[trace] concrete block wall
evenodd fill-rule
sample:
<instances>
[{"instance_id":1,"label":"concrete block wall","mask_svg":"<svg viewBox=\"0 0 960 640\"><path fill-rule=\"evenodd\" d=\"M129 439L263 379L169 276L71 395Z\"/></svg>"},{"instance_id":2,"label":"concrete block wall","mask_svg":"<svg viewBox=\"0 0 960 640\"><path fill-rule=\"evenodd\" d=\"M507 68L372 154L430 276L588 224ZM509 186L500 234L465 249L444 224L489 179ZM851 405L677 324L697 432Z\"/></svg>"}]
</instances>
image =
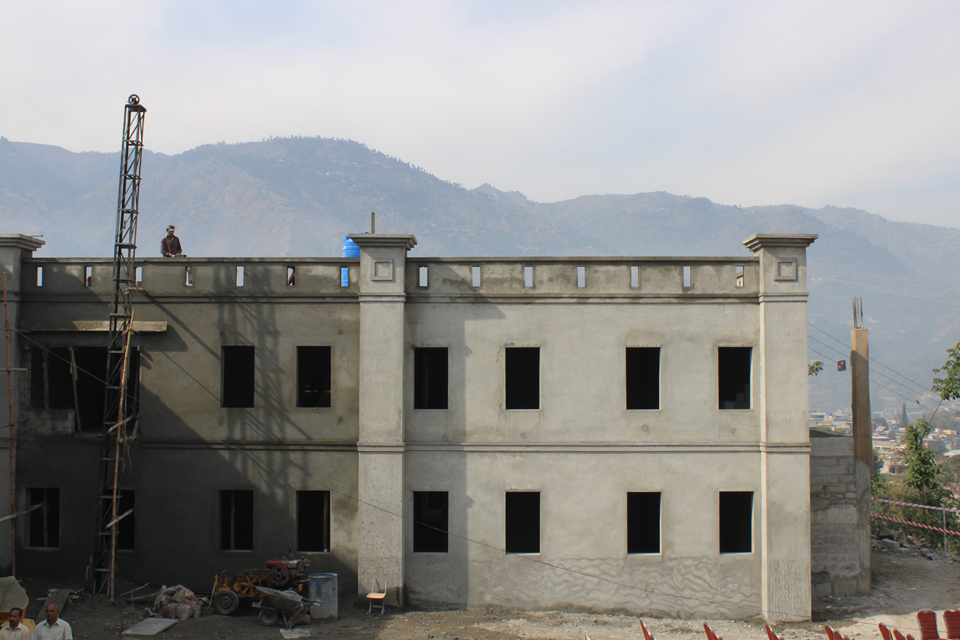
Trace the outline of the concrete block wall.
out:
<instances>
[{"instance_id":1,"label":"concrete block wall","mask_svg":"<svg viewBox=\"0 0 960 640\"><path fill-rule=\"evenodd\" d=\"M855 470L854 445L853 438L811 429L810 475L811 479L811 560L813 597L862 595L869 593L869 568L863 566L858 519L858 480Z\"/></svg>"}]
</instances>

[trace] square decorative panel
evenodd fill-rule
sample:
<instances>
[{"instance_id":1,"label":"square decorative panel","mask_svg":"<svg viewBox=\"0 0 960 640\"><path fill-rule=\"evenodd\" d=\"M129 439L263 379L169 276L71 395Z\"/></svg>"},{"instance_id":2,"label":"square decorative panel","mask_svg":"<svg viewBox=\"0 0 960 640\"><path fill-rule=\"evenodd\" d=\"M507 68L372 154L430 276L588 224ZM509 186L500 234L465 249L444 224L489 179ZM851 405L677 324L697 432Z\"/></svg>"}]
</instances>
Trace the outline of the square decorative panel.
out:
<instances>
[{"instance_id":1,"label":"square decorative panel","mask_svg":"<svg viewBox=\"0 0 960 640\"><path fill-rule=\"evenodd\" d=\"M797 281L797 260L778 260L776 266L775 281Z\"/></svg>"},{"instance_id":2,"label":"square decorative panel","mask_svg":"<svg viewBox=\"0 0 960 640\"><path fill-rule=\"evenodd\" d=\"M374 264L374 268L372 280L377 281L392 281L394 277L394 268L392 259L385 261L376 261Z\"/></svg>"}]
</instances>

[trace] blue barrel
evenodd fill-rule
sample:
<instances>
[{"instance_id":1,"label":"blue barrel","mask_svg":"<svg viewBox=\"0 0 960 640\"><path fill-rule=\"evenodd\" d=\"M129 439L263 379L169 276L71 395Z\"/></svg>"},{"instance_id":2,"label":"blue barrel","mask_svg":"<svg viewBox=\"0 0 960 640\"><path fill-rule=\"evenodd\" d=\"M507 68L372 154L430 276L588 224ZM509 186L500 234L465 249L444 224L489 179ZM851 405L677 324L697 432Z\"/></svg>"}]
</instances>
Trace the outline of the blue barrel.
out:
<instances>
[{"instance_id":1,"label":"blue barrel","mask_svg":"<svg viewBox=\"0 0 960 640\"><path fill-rule=\"evenodd\" d=\"M342 253L342 258L360 258L360 248L350 237L345 235L343 238Z\"/></svg>"},{"instance_id":2,"label":"blue barrel","mask_svg":"<svg viewBox=\"0 0 960 640\"><path fill-rule=\"evenodd\" d=\"M317 573L309 575L309 599L313 601L323 601L319 604L311 605L310 610L311 620L336 620L338 616L338 578L336 573Z\"/></svg>"}]
</instances>

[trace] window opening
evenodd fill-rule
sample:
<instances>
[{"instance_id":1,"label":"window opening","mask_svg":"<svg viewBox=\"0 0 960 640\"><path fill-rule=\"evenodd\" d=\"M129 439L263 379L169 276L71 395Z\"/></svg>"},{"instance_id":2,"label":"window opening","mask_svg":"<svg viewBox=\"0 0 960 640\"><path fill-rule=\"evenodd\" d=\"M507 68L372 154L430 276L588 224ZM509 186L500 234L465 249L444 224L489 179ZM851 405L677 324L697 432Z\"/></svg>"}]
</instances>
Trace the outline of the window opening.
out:
<instances>
[{"instance_id":1,"label":"window opening","mask_svg":"<svg viewBox=\"0 0 960 640\"><path fill-rule=\"evenodd\" d=\"M718 375L719 409L750 409L751 398L750 387L752 352L752 347L719 347L718 352Z\"/></svg>"},{"instance_id":2,"label":"window opening","mask_svg":"<svg viewBox=\"0 0 960 640\"><path fill-rule=\"evenodd\" d=\"M88 287L92 286L92 266L84 266L84 287Z\"/></svg>"},{"instance_id":3,"label":"window opening","mask_svg":"<svg viewBox=\"0 0 960 640\"><path fill-rule=\"evenodd\" d=\"M691 266L682 266L683 276L683 287L691 287Z\"/></svg>"},{"instance_id":4,"label":"window opening","mask_svg":"<svg viewBox=\"0 0 960 640\"><path fill-rule=\"evenodd\" d=\"M753 492L735 491L733 492L719 492L719 525L720 553L750 553L752 549L753 503Z\"/></svg>"},{"instance_id":5,"label":"window opening","mask_svg":"<svg viewBox=\"0 0 960 640\"><path fill-rule=\"evenodd\" d=\"M533 271L533 266L524 266L524 287L530 288L534 286Z\"/></svg>"},{"instance_id":6,"label":"window opening","mask_svg":"<svg viewBox=\"0 0 960 640\"><path fill-rule=\"evenodd\" d=\"M440 348L414 348L414 409L429 409L444 410L448 408L448 349L444 347Z\"/></svg>"},{"instance_id":7,"label":"window opening","mask_svg":"<svg viewBox=\"0 0 960 640\"><path fill-rule=\"evenodd\" d=\"M191 266L185 266L185 286L190 287L194 286L192 268Z\"/></svg>"},{"instance_id":8,"label":"window opening","mask_svg":"<svg viewBox=\"0 0 960 640\"><path fill-rule=\"evenodd\" d=\"M478 289L481 285L481 268L478 266L472 266L472 286Z\"/></svg>"},{"instance_id":9,"label":"window opening","mask_svg":"<svg viewBox=\"0 0 960 640\"><path fill-rule=\"evenodd\" d=\"M341 287L349 287L349 267L341 267L340 271L341 273Z\"/></svg>"},{"instance_id":10,"label":"window opening","mask_svg":"<svg viewBox=\"0 0 960 640\"><path fill-rule=\"evenodd\" d=\"M220 490L221 538L220 550L253 550L253 490Z\"/></svg>"},{"instance_id":11,"label":"window opening","mask_svg":"<svg viewBox=\"0 0 960 640\"><path fill-rule=\"evenodd\" d=\"M244 266L236 266L236 287L244 287Z\"/></svg>"},{"instance_id":12,"label":"window opening","mask_svg":"<svg viewBox=\"0 0 960 640\"><path fill-rule=\"evenodd\" d=\"M248 408L254 407L255 377L255 346L222 346L222 374L221 407Z\"/></svg>"},{"instance_id":13,"label":"window opening","mask_svg":"<svg viewBox=\"0 0 960 640\"><path fill-rule=\"evenodd\" d=\"M293 266L287 266L287 286L295 286L296 282L296 268Z\"/></svg>"},{"instance_id":14,"label":"window opening","mask_svg":"<svg viewBox=\"0 0 960 640\"><path fill-rule=\"evenodd\" d=\"M428 271L429 271L427 266L420 266L418 270L418 283L419 287L428 287Z\"/></svg>"},{"instance_id":15,"label":"window opening","mask_svg":"<svg viewBox=\"0 0 960 640\"><path fill-rule=\"evenodd\" d=\"M46 505L30 513L28 524L28 538L30 547L39 548L59 548L60 522L59 495L59 488L30 488L26 490L30 508L40 504Z\"/></svg>"},{"instance_id":16,"label":"window opening","mask_svg":"<svg viewBox=\"0 0 960 640\"><path fill-rule=\"evenodd\" d=\"M297 407L330 407L332 395L331 384L331 346L297 346Z\"/></svg>"},{"instance_id":17,"label":"window opening","mask_svg":"<svg viewBox=\"0 0 960 640\"><path fill-rule=\"evenodd\" d=\"M633 288L639 287L639 266L630 266L630 286Z\"/></svg>"},{"instance_id":18,"label":"window opening","mask_svg":"<svg viewBox=\"0 0 960 640\"><path fill-rule=\"evenodd\" d=\"M30 401L33 408L40 409L74 410L80 430L84 432L101 433L103 428L105 391L103 377L107 367L107 351L105 347L56 347L49 349L38 348L32 350L31 361ZM139 382L140 354L138 348L131 348L126 389L128 401L139 402Z\"/></svg>"},{"instance_id":19,"label":"window opening","mask_svg":"<svg viewBox=\"0 0 960 640\"><path fill-rule=\"evenodd\" d=\"M540 366L540 347L535 347L505 348L505 406L506 410L523 409L539 409L540 384L539 380Z\"/></svg>"},{"instance_id":20,"label":"window opening","mask_svg":"<svg viewBox=\"0 0 960 640\"><path fill-rule=\"evenodd\" d=\"M448 491L414 491L413 496L413 552L425 552L444 553L448 552Z\"/></svg>"},{"instance_id":21,"label":"window opening","mask_svg":"<svg viewBox=\"0 0 960 640\"><path fill-rule=\"evenodd\" d=\"M744 284L744 266L740 265L735 266L736 280L736 288L743 288Z\"/></svg>"},{"instance_id":22,"label":"window opening","mask_svg":"<svg viewBox=\"0 0 960 640\"><path fill-rule=\"evenodd\" d=\"M297 550L303 552L330 552L330 491L296 491L297 505Z\"/></svg>"},{"instance_id":23,"label":"window opening","mask_svg":"<svg viewBox=\"0 0 960 640\"><path fill-rule=\"evenodd\" d=\"M143 267L136 267L135 272L135 280L137 285L143 284Z\"/></svg>"},{"instance_id":24,"label":"window opening","mask_svg":"<svg viewBox=\"0 0 960 640\"><path fill-rule=\"evenodd\" d=\"M661 504L661 492L627 492L627 553L632 554L655 554L660 552Z\"/></svg>"},{"instance_id":25,"label":"window opening","mask_svg":"<svg viewBox=\"0 0 960 640\"><path fill-rule=\"evenodd\" d=\"M632 347L626 349L626 410L655 410L659 408L660 347Z\"/></svg>"},{"instance_id":26,"label":"window opening","mask_svg":"<svg viewBox=\"0 0 960 640\"><path fill-rule=\"evenodd\" d=\"M540 553L540 493L531 491L513 492L507 491L505 495L505 553Z\"/></svg>"},{"instance_id":27,"label":"window opening","mask_svg":"<svg viewBox=\"0 0 960 640\"><path fill-rule=\"evenodd\" d=\"M586 283L585 282L585 278L586 276L585 271L585 267L581 266L577 266L577 286L580 288L584 288Z\"/></svg>"},{"instance_id":28,"label":"window opening","mask_svg":"<svg viewBox=\"0 0 960 640\"><path fill-rule=\"evenodd\" d=\"M43 286L43 267L39 265L36 269L36 286L40 287Z\"/></svg>"},{"instance_id":29,"label":"window opening","mask_svg":"<svg viewBox=\"0 0 960 640\"><path fill-rule=\"evenodd\" d=\"M119 498L117 504L117 516L120 516L132 509L135 510L129 515L123 518L117 525L117 549L130 551L135 550L135 520L136 516L135 497L135 491L130 489L124 489L119 492Z\"/></svg>"}]
</instances>

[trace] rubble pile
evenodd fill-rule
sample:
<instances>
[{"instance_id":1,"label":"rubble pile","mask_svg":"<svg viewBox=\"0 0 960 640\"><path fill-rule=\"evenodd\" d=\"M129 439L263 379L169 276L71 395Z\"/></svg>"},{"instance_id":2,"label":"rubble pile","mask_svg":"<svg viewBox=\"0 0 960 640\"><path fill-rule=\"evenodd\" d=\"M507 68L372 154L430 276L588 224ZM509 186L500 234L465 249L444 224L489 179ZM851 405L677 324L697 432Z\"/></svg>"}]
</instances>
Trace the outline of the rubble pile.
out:
<instances>
[{"instance_id":1,"label":"rubble pile","mask_svg":"<svg viewBox=\"0 0 960 640\"><path fill-rule=\"evenodd\" d=\"M203 602L192 591L181 585L170 588L163 586L157 596L152 608L153 612L165 618L184 620L194 617L200 618Z\"/></svg>"}]
</instances>

